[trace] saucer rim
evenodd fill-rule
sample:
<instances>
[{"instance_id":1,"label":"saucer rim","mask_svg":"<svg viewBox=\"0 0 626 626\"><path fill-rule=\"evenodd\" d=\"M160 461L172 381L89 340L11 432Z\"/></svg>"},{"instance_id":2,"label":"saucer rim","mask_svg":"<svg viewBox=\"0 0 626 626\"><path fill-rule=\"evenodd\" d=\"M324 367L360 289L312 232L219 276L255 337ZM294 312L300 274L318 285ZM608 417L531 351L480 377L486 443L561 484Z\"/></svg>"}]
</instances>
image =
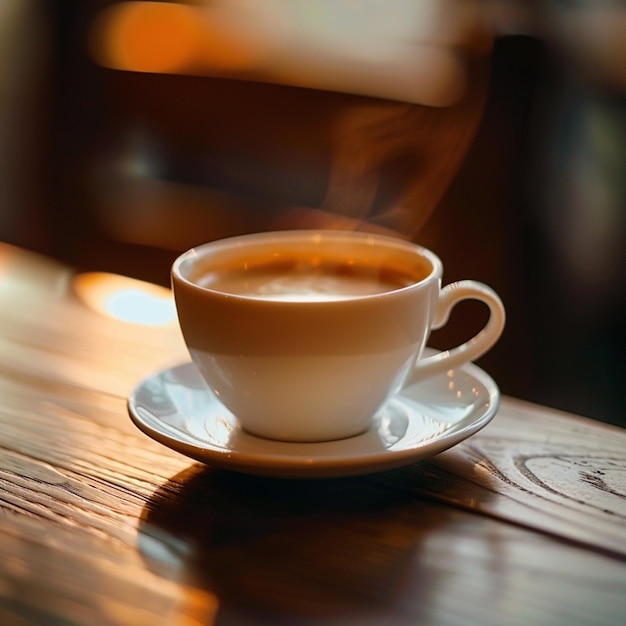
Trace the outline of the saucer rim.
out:
<instances>
[{"instance_id":1,"label":"saucer rim","mask_svg":"<svg viewBox=\"0 0 626 626\"><path fill-rule=\"evenodd\" d=\"M466 363L456 369L478 381L485 389L485 404L475 409L481 413L474 419L468 416L469 422L456 430L452 429L432 439L417 442L415 446L394 450L393 447L371 453L353 455L318 458L313 454L300 456L273 453L269 455L237 451L237 449L194 445L164 433L146 423L137 410L136 399L138 390L151 380L169 371L189 369L197 371L195 363L188 361L156 370L141 379L133 388L127 399L127 410L132 421L139 430L157 442L185 456L207 465L244 473L270 477L295 478L324 478L370 474L400 467L434 456L456 445L484 428L496 415L500 401L500 391L493 378L475 363ZM283 445L294 450L301 446L323 446L353 439L348 439L329 442L301 443L272 441L273 445ZM398 393L401 397L415 384ZM245 433L249 437L262 441L260 437ZM160 418L151 414L156 421ZM426 384L425 380L417 385ZM355 437L364 436L367 432Z\"/></svg>"}]
</instances>

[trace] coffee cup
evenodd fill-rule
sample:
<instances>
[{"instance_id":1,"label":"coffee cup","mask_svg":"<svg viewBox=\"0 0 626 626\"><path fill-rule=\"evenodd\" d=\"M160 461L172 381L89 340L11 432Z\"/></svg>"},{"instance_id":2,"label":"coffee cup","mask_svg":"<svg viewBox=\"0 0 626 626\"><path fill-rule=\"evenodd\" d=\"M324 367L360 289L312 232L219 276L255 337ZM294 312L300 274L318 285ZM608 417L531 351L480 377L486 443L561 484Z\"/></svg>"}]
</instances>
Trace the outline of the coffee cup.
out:
<instances>
[{"instance_id":1,"label":"coffee cup","mask_svg":"<svg viewBox=\"0 0 626 626\"><path fill-rule=\"evenodd\" d=\"M304 230L250 234L211 242L184 252L172 265L172 283L179 323L191 357L210 389L247 432L260 437L293 442L329 441L355 436L367 430L382 406L405 386L442 373L480 357L494 345L504 328L505 312L501 300L491 288L476 281L464 280L442 287L443 264L434 253L418 245L397 238L354 231ZM444 326L454 305L467 298L485 302L490 314L485 326L465 343L444 352L423 356L431 330Z\"/></svg>"}]
</instances>

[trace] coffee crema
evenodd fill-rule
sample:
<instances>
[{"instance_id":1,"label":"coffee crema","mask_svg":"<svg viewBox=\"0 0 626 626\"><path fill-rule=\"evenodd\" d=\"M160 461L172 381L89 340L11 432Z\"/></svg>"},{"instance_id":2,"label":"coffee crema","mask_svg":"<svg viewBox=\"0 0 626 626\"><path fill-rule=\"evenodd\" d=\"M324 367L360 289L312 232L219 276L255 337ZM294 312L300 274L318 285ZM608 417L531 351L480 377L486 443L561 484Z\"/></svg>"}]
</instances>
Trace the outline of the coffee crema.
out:
<instances>
[{"instance_id":1,"label":"coffee crema","mask_svg":"<svg viewBox=\"0 0 626 626\"><path fill-rule=\"evenodd\" d=\"M280 258L262 261L247 261L238 266L220 267L203 273L194 281L200 286L221 292L268 300L299 302L346 300L358 297L384 293L406 287L424 278L427 272L380 264L370 264L366 262L328 259L313 257L309 259L289 258Z\"/></svg>"}]
</instances>

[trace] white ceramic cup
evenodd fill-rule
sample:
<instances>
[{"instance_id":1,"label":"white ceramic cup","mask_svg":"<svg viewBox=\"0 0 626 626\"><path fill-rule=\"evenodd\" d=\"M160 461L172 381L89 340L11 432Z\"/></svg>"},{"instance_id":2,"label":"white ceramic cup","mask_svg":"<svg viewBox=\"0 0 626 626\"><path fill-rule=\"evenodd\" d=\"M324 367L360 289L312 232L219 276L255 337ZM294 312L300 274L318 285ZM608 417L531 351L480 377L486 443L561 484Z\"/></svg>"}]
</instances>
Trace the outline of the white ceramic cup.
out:
<instances>
[{"instance_id":1,"label":"white ceramic cup","mask_svg":"<svg viewBox=\"0 0 626 626\"><path fill-rule=\"evenodd\" d=\"M468 279L441 287L443 265L437 256L423 247L391 237L351 231L303 231L252 234L208 243L185 252L172 265L172 282L180 326L191 356L210 388L249 433L265 438L298 442L326 441L350 437L366 431L380 407L404 386L443 372L479 357L492 347L504 329L505 313L501 300L489 286ZM491 312L484 329L466 342L448 351L421 357L431 330L445 325L452 307L466 299L481 300ZM380 277L391 284L378 285L369 293L367 279ZM319 269L328 266L339 267L336 274ZM367 277L362 289L360 273Z\"/></svg>"}]
</instances>

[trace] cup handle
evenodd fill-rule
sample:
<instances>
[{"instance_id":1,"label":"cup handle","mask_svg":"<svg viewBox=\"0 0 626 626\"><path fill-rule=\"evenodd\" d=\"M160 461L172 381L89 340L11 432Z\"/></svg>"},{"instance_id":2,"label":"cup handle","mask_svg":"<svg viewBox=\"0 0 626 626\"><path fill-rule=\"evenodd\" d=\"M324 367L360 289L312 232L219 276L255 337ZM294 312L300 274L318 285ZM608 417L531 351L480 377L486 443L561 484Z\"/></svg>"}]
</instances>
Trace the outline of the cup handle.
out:
<instances>
[{"instance_id":1,"label":"cup handle","mask_svg":"<svg viewBox=\"0 0 626 626\"><path fill-rule=\"evenodd\" d=\"M504 328L505 320L505 312L503 304L499 296L488 286L474 280L464 280L447 285L440 291L439 298L432 326L433 329L442 328L447 322L451 311L460 301L470 299L484 302L489 307L490 315L485 327L468 341L454 348L418 360L406 380L405 385L411 384L425 378L436 375L478 358L488 351L498 340Z\"/></svg>"}]
</instances>

